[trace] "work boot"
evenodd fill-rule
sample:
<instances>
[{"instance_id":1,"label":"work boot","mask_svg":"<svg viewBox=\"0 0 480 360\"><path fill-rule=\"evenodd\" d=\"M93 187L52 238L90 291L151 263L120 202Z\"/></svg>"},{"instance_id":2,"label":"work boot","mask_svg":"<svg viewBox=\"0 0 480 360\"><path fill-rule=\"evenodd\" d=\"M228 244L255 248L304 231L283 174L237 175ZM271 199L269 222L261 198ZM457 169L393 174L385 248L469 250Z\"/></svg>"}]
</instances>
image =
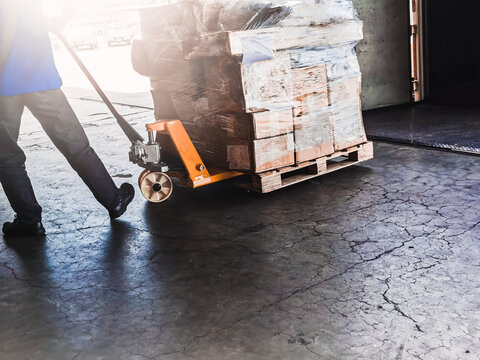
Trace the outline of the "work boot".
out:
<instances>
[{"instance_id":1,"label":"work boot","mask_svg":"<svg viewBox=\"0 0 480 360\"><path fill-rule=\"evenodd\" d=\"M3 232L5 237L40 237L45 235L45 229L41 222L31 222L25 221L16 216L13 222L8 222L4 223L3 228Z\"/></svg>"},{"instance_id":2,"label":"work boot","mask_svg":"<svg viewBox=\"0 0 480 360\"><path fill-rule=\"evenodd\" d=\"M120 186L120 200L117 206L116 206L111 210L109 212L111 219L116 219L122 216L125 212L129 204L133 201L135 194L134 188L131 184L125 183Z\"/></svg>"}]
</instances>

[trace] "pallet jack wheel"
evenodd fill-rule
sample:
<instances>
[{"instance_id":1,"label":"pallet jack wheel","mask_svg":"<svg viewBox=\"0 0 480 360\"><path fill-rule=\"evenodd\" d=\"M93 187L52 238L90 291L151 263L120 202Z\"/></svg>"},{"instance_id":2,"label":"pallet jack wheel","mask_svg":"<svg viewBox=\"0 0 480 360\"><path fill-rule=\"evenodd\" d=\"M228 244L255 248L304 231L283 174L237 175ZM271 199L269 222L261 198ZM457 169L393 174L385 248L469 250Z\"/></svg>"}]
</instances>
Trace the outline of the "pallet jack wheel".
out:
<instances>
[{"instance_id":1,"label":"pallet jack wheel","mask_svg":"<svg viewBox=\"0 0 480 360\"><path fill-rule=\"evenodd\" d=\"M139 176L139 186L142 194L149 202L156 203L160 203L166 201L171 195L173 191L173 183L171 179L167 174L158 172L151 172L146 170Z\"/></svg>"}]
</instances>

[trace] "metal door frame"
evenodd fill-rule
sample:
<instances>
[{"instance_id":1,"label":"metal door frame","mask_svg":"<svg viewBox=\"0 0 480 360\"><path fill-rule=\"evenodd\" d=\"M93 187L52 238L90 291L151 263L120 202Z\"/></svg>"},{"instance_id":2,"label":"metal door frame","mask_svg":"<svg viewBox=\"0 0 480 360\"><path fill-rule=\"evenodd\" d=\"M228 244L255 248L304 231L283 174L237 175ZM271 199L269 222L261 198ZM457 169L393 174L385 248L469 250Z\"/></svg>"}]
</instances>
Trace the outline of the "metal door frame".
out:
<instances>
[{"instance_id":1,"label":"metal door frame","mask_svg":"<svg viewBox=\"0 0 480 360\"><path fill-rule=\"evenodd\" d=\"M424 10L423 5L423 0L409 0L410 10L410 41L411 63L411 71L412 93L413 101L418 102L424 100L425 96L425 80L424 57L424 19L423 14Z\"/></svg>"}]
</instances>

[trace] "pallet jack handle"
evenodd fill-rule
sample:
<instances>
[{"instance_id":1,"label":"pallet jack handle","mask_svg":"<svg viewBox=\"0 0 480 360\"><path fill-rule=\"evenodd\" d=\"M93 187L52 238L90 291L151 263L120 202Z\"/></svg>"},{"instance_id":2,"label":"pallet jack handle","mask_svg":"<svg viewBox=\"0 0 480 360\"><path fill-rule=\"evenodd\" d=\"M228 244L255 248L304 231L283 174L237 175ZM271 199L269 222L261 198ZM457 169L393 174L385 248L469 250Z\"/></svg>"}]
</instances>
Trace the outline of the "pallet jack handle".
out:
<instances>
[{"instance_id":1,"label":"pallet jack handle","mask_svg":"<svg viewBox=\"0 0 480 360\"><path fill-rule=\"evenodd\" d=\"M112 103L98 84L89 71L70 44L60 31L54 31L54 33L63 44L80 68L95 89L98 94L110 111L117 121L122 130L131 142L134 143L137 141L144 142L144 138L132 127L122 115L120 115Z\"/></svg>"}]
</instances>

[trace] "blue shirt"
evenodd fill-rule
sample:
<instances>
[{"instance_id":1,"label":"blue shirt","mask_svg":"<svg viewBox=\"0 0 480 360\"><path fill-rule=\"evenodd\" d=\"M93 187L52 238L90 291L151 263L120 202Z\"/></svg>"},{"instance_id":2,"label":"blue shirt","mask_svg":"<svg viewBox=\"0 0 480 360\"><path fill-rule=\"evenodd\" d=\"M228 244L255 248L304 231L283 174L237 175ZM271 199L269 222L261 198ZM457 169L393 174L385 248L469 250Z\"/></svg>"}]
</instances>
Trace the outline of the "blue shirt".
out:
<instances>
[{"instance_id":1,"label":"blue shirt","mask_svg":"<svg viewBox=\"0 0 480 360\"><path fill-rule=\"evenodd\" d=\"M0 74L0 96L10 96L42 91L57 89L61 87L62 83L54 62L54 59L47 28L44 17L42 5L40 0L17 1L23 5L19 12L19 19L13 44L3 70ZM2 0L0 0L0 22L2 16L8 16L1 8L2 4Z\"/></svg>"}]
</instances>

